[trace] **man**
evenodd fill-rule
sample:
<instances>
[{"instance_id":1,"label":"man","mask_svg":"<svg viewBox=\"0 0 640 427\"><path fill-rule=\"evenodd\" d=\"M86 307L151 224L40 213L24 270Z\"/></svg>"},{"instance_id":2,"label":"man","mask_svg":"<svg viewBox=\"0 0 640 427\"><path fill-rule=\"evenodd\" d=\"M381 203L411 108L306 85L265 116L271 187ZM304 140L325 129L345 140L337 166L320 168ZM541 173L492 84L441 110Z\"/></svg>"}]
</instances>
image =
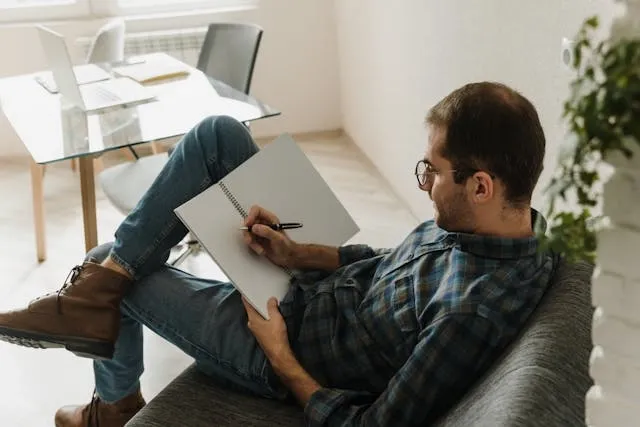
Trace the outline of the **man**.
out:
<instances>
[{"instance_id":1,"label":"man","mask_svg":"<svg viewBox=\"0 0 640 427\"><path fill-rule=\"evenodd\" d=\"M5 340L23 345L63 346L77 354L95 358L96 393L89 405L63 408L56 413L56 426L123 426L144 404L138 380L143 370L141 323L192 355L202 371L237 389L279 399L292 395L303 406L307 425L355 425L372 426L427 425L453 404L515 337L544 294L554 268L552 257L539 251L532 227L542 217L529 207L532 193L542 169L546 141L536 112L530 101L504 85L486 82L466 85L447 96L428 113L429 139L424 157L415 168L419 188L431 196L436 218L421 224L394 250L375 250L362 244L336 248L294 243L286 234L258 224L278 223L276 215L254 205L244 224L257 225L244 235L247 244L257 253L297 272L288 295L278 304L274 299L269 304L270 321L264 320L229 284L200 279L164 265L170 250L187 232L172 210L211 185L258 151L243 125L223 116L204 120L184 137L166 166L134 211L119 226L113 246L97 248L88 255L98 259L74 268L61 290L35 300L26 309L0 314L0 332Z\"/></svg>"}]
</instances>

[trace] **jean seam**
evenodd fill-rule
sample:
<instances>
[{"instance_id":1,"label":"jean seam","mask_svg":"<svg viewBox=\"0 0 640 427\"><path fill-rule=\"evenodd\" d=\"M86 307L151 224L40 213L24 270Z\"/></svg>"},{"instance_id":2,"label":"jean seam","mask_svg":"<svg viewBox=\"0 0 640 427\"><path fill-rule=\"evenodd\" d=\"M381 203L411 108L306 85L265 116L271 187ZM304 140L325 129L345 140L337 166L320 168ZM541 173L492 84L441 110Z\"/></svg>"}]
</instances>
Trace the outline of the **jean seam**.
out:
<instances>
[{"instance_id":1,"label":"jean seam","mask_svg":"<svg viewBox=\"0 0 640 427\"><path fill-rule=\"evenodd\" d=\"M172 220L164 227L157 237L153 242L136 260L134 270L136 270L148 260L150 256L157 248L161 242L175 227L180 221L175 214ZM210 186L212 181L208 175L200 184L198 194L200 193Z\"/></svg>"},{"instance_id":2,"label":"jean seam","mask_svg":"<svg viewBox=\"0 0 640 427\"><path fill-rule=\"evenodd\" d=\"M219 174L216 178L219 180L215 182L220 181L223 177L227 175L228 173L229 168L224 160L225 159L223 159L219 161L222 170L217 172L219 172ZM217 153L213 152L210 157L205 159L208 168L214 164L214 163L218 162Z\"/></svg>"},{"instance_id":3,"label":"jean seam","mask_svg":"<svg viewBox=\"0 0 640 427\"><path fill-rule=\"evenodd\" d=\"M230 371L239 377L248 380L262 383L270 390L274 391L268 382L258 376L246 374L237 370L230 362L223 360L217 355L212 353L208 350L186 338L179 333L175 327L171 326L168 322L163 322L168 327L162 328L171 333L175 337L194 348L196 352L214 360L214 362L226 370ZM157 318L149 311L138 307L134 310L129 302L123 301L122 303L128 308L131 313L139 313L144 314L148 321L156 326L160 324ZM136 320L140 322L140 318Z\"/></svg>"},{"instance_id":4,"label":"jean seam","mask_svg":"<svg viewBox=\"0 0 640 427\"><path fill-rule=\"evenodd\" d=\"M140 379L136 380L135 384L125 391L121 393L121 397L114 399L106 399L97 389L96 392L102 401L107 404L111 404L119 401L120 400L133 394L135 391L140 390L141 385L139 380Z\"/></svg>"},{"instance_id":5,"label":"jean seam","mask_svg":"<svg viewBox=\"0 0 640 427\"><path fill-rule=\"evenodd\" d=\"M133 277L135 277L135 269L131 267L128 263L113 250L111 250L109 254L109 258L110 258L117 264L130 274Z\"/></svg>"}]
</instances>

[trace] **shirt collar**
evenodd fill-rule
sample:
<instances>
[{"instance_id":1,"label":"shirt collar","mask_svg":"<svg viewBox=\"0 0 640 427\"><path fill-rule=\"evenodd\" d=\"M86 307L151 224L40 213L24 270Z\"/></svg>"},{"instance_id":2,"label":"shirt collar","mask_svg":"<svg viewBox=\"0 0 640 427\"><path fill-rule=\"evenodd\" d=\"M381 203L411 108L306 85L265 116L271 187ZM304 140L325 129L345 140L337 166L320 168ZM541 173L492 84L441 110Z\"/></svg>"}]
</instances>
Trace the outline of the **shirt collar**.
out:
<instances>
[{"instance_id":1,"label":"shirt collar","mask_svg":"<svg viewBox=\"0 0 640 427\"><path fill-rule=\"evenodd\" d=\"M453 242L460 250L474 254L482 257L502 259L512 259L531 256L535 255L538 251L539 241L535 234L531 237L519 238L508 238L492 236L487 236L465 233L456 233L446 232L447 236L446 239ZM545 218L537 211L531 208L531 217L534 233L545 232L547 224Z\"/></svg>"}]
</instances>

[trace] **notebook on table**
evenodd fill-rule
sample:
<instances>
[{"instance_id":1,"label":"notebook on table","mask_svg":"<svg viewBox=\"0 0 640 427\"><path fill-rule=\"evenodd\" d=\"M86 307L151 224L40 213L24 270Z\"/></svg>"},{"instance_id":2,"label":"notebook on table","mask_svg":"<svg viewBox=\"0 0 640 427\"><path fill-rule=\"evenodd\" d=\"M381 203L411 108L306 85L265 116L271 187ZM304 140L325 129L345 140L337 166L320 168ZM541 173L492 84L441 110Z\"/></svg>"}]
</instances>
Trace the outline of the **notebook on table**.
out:
<instances>
[{"instance_id":1,"label":"notebook on table","mask_svg":"<svg viewBox=\"0 0 640 427\"><path fill-rule=\"evenodd\" d=\"M300 243L312 243L335 246L342 245L359 231L359 227L309 160L290 136L285 134L279 137L235 169L221 180L174 210L176 214L212 257L234 285L263 317L268 318L267 302L272 296L282 300L288 289L291 276L290 271L272 264L267 258L256 255L244 242L243 233L239 228L252 205L258 205L276 214L281 222L301 222L303 227L285 231L291 239Z\"/></svg>"},{"instance_id":2,"label":"notebook on table","mask_svg":"<svg viewBox=\"0 0 640 427\"><path fill-rule=\"evenodd\" d=\"M144 61L126 65L114 67L113 71L117 74L123 77L128 77L142 84L146 84L159 82L180 77L184 77L190 74L191 69L188 65L165 53L153 53L144 57Z\"/></svg>"}]
</instances>

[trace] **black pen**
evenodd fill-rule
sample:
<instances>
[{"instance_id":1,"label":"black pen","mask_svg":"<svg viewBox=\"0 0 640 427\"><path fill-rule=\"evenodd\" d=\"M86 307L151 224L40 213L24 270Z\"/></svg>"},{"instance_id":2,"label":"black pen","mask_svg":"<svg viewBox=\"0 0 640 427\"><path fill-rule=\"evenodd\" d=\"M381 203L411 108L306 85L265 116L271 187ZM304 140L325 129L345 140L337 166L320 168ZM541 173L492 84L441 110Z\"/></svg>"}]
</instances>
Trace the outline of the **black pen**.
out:
<instances>
[{"instance_id":1,"label":"black pen","mask_svg":"<svg viewBox=\"0 0 640 427\"><path fill-rule=\"evenodd\" d=\"M301 223L281 223L277 224L259 224L262 225L269 226L272 230L279 231L289 229L301 228L304 225ZM251 226L247 227L248 226L246 226L240 227L240 230L245 230L251 232Z\"/></svg>"}]
</instances>

